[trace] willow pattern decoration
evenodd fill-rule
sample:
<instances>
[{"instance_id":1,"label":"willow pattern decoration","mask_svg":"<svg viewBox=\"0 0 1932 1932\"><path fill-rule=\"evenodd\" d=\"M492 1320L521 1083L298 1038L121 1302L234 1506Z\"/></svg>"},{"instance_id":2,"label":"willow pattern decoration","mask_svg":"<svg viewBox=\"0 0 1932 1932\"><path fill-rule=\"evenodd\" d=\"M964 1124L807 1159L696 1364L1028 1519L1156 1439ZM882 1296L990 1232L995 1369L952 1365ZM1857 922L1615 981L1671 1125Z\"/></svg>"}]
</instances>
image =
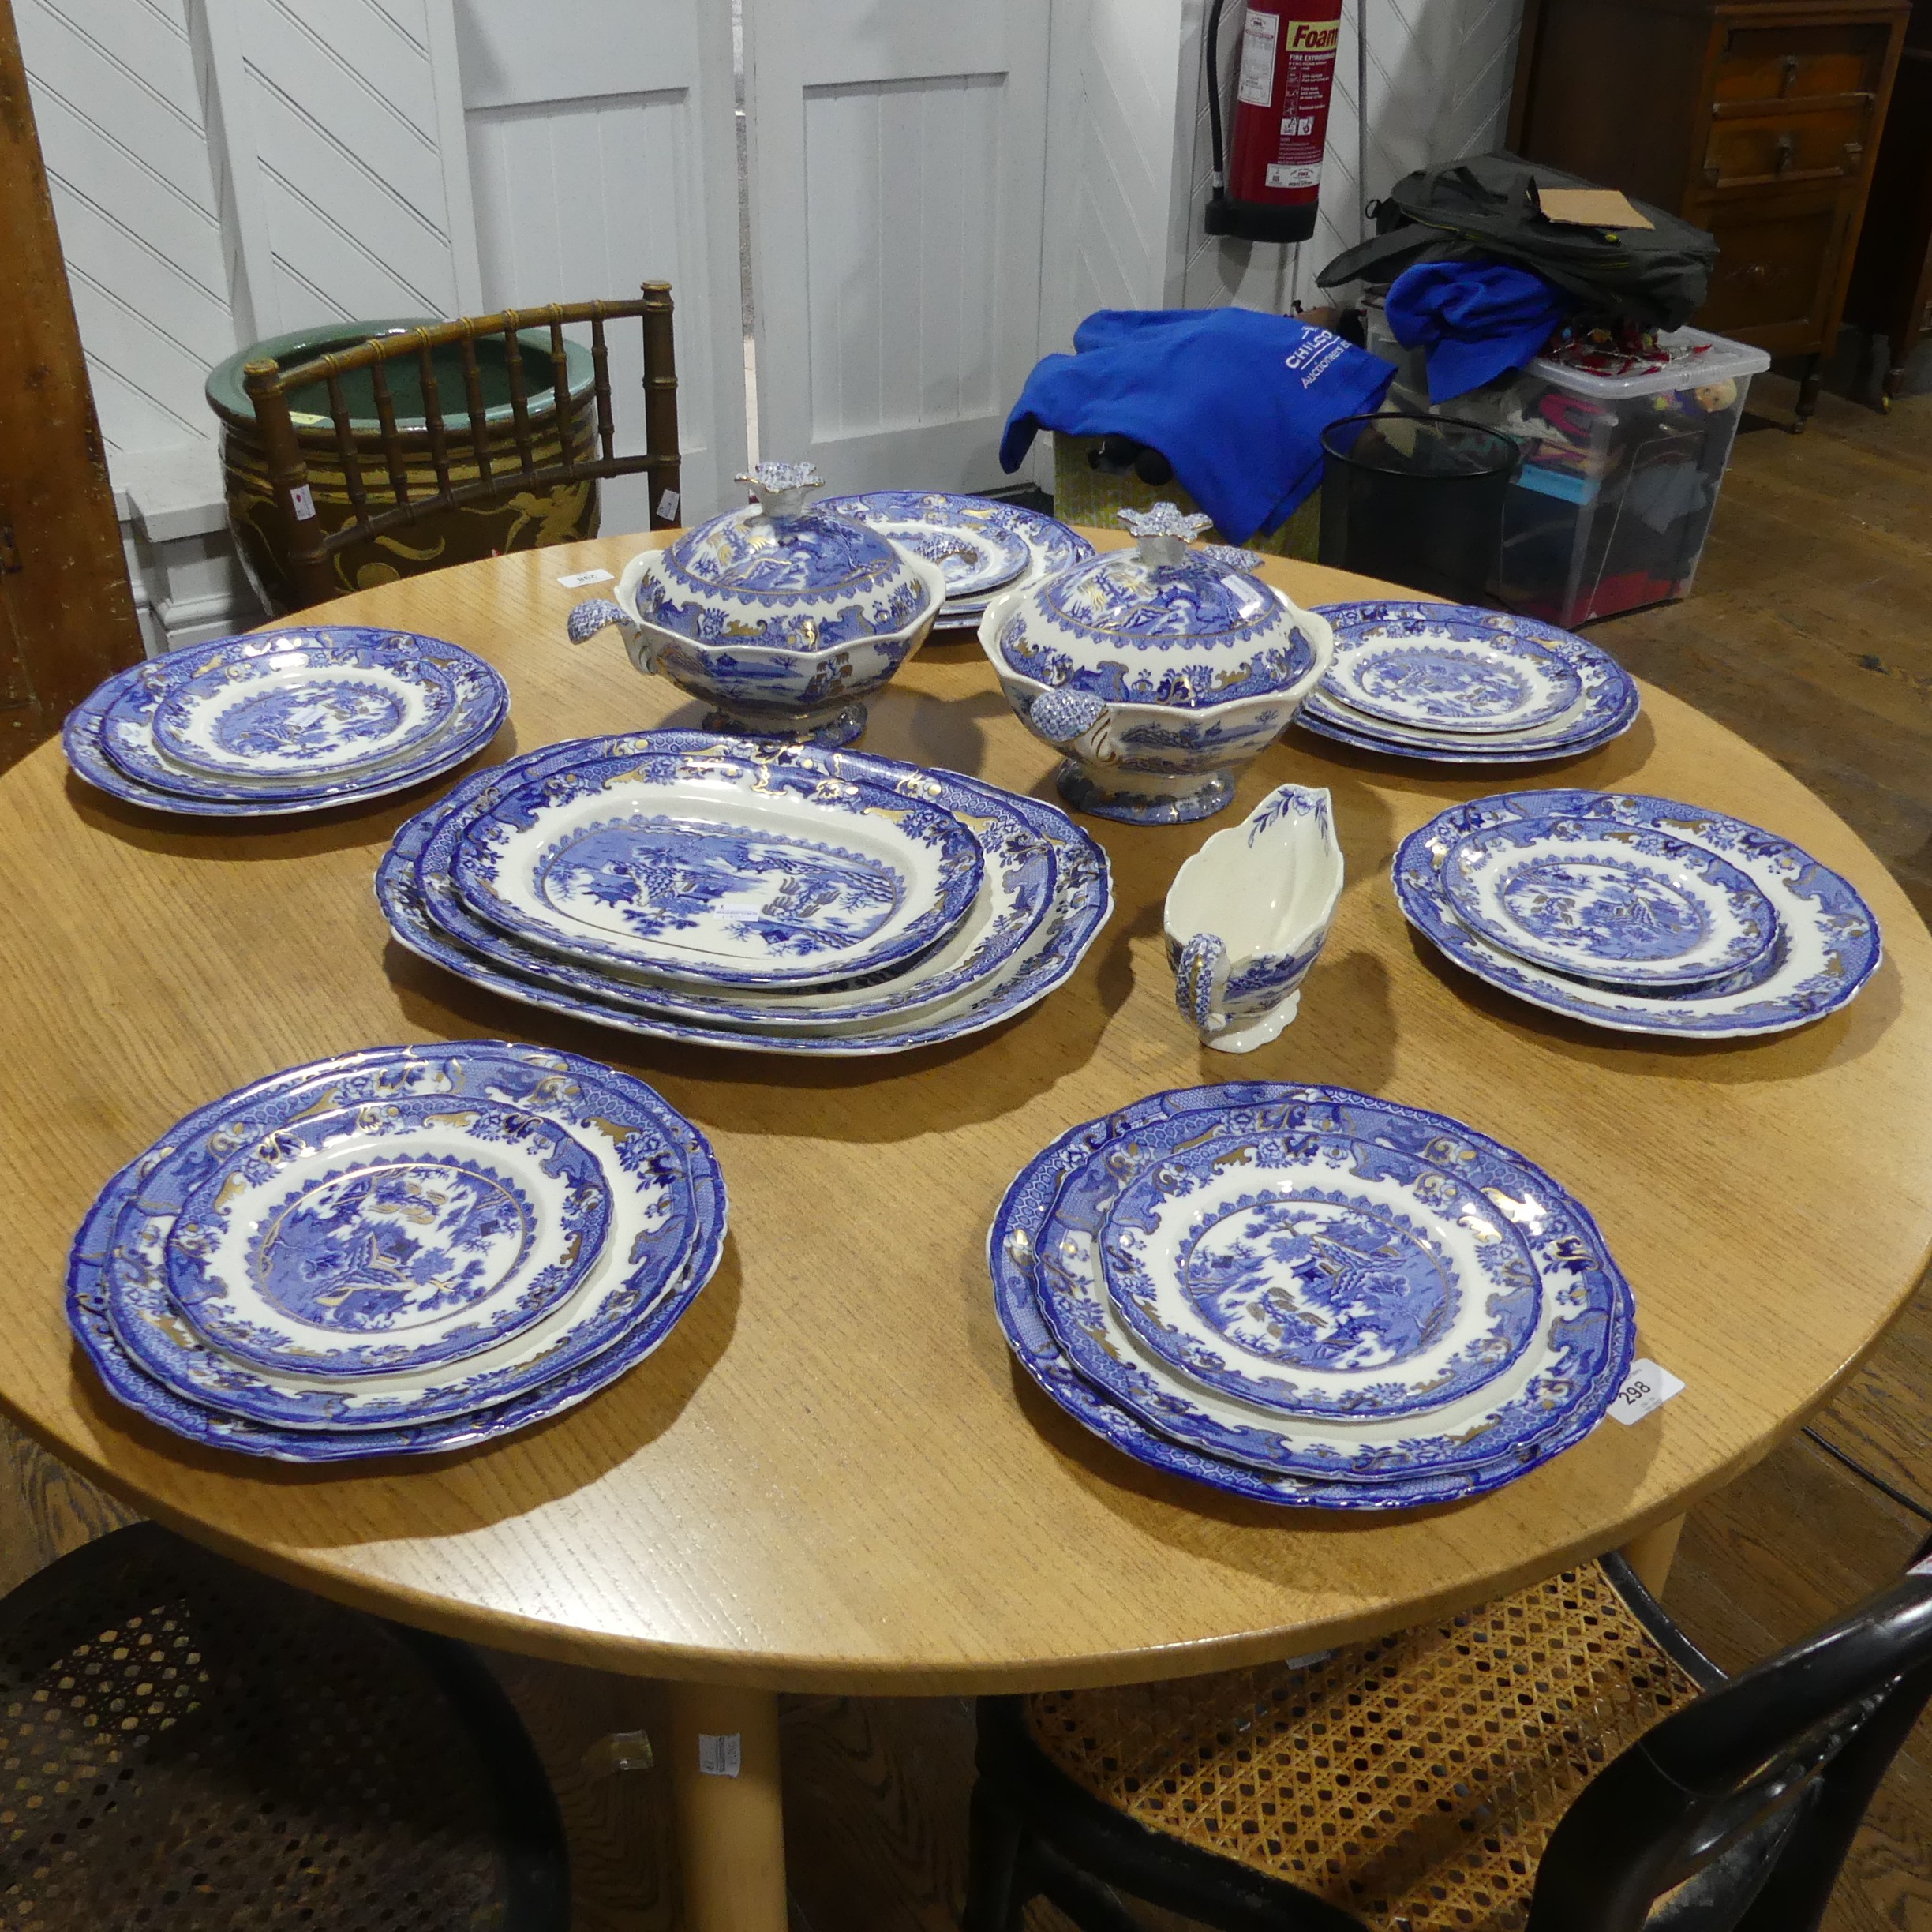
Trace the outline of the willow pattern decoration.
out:
<instances>
[{"instance_id":1,"label":"willow pattern decoration","mask_svg":"<svg viewBox=\"0 0 1932 1932\"><path fill-rule=\"evenodd\" d=\"M589 533L577 529L597 481L641 472L650 478L651 528L676 526L681 490L670 284L652 282L633 301L590 301L509 310L388 334L285 368L266 358L245 364L242 377L265 450L273 511L285 534L287 572L298 607L324 601L355 588L337 564L344 551L374 540L401 549L395 534L446 512L507 504L515 515L505 549ZM642 324L647 448L638 454L616 453L606 325L635 318ZM564 390L568 361L564 330L578 324L590 330L592 436L581 439L575 430L575 397L559 395L549 411L534 405L524 369L525 331L547 332L555 390ZM347 511L335 523L318 506L309 460L320 444L298 436L291 394L320 389L326 394ZM500 337L509 395L507 412L486 406L477 343ZM421 418L399 417L387 369L406 359L415 364L422 395ZM366 371L373 389L379 435L359 434L344 391L344 378ZM461 406L445 406L436 369L437 351L455 349L464 393ZM422 473L425 453L434 487Z\"/></svg>"}]
</instances>

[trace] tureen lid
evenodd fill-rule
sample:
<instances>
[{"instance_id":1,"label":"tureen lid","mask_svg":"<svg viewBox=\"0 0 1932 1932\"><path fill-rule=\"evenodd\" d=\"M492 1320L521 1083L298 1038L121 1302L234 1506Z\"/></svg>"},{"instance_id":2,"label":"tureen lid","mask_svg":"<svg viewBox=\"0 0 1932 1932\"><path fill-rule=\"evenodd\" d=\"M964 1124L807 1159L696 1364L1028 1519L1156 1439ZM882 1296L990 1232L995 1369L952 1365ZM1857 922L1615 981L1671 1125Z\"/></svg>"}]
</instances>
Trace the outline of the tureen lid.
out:
<instances>
[{"instance_id":1,"label":"tureen lid","mask_svg":"<svg viewBox=\"0 0 1932 1932\"><path fill-rule=\"evenodd\" d=\"M1286 689L1305 676L1316 662L1316 646L1297 621L1301 614L1253 573L1260 556L1225 545L1189 547L1211 520L1162 502L1147 511L1122 510L1118 519L1138 539L1134 549L1104 553L1018 593L992 640L998 657L1014 672L1052 687L1084 692L1095 698L1200 709Z\"/></svg>"},{"instance_id":2,"label":"tureen lid","mask_svg":"<svg viewBox=\"0 0 1932 1932\"><path fill-rule=\"evenodd\" d=\"M636 593L639 619L700 642L811 649L900 631L920 614L928 593L909 559L886 537L850 519L808 507L809 498L822 484L810 463L762 462L736 479L750 485L756 501L718 516L683 535L647 561Z\"/></svg>"}]
</instances>

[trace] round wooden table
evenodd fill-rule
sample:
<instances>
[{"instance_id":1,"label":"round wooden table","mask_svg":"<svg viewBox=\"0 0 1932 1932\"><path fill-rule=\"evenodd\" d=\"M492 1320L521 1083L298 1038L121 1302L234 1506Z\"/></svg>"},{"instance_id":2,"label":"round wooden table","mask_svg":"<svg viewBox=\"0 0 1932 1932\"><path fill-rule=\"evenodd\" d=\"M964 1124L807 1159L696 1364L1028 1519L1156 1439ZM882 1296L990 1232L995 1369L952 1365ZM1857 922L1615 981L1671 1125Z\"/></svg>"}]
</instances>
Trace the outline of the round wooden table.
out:
<instances>
[{"instance_id":1,"label":"round wooden table","mask_svg":"<svg viewBox=\"0 0 1932 1932\"><path fill-rule=\"evenodd\" d=\"M1305 1652L1477 1602L1656 1530L1773 1447L1853 1368L1911 1290L1932 1237L1932 938L1875 857L1816 797L1733 734L1649 688L1636 728L1555 781L1650 792L1722 807L1790 836L1855 882L1884 923L1886 961L1852 1007L1799 1032L1727 1046L1676 1043L1590 1032L1494 994L1441 961L1400 918L1387 876L1397 841L1447 803L1545 776L1486 778L1358 757L1294 731L1246 775L1228 822L1284 779L1331 788L1350 882L1297 1020L1275 1045L1241 1059L1202 1051L1174 1009L1159 911L1174 870L1216 825L1146 830L1087 820L1113 857L1118 909L1070 983L1017 1023L941 1050L847 1062L692 1050L549 1017L473 988L391 944L369 889L376 858L421 796L304 822L229 828L125 809L70 777L51 743L0 781L0 970L9 1039L0 1076L9 1267L0 1286L0 1405L62 1458L189 1535L328 1596L486 1643L675 1681L673 1757L692 1926L762 1932L784 1924L774 1692L961 1693L1131 1681ZM1638 1426L1611 1426L1504 1491L1470 1504L1371 1522L1250 1505L1154 1473L1093 1440L1042 1398L1010 1361L994 1319L982 1249L991 1211L1017 1167L1065 1126L1159 1089L1235 1077L1331 1081L1451 1114L1542 1163L1589 1206L1635 1288L1640 1350L1685 1379L1685 1393ZM369 1044L474 1036L537 1038L641 1073L713 1137L730 1189L732 1236L721 1271L660 1353L582 1409L500 1444L434 1461L310 1470L197 1450L107 1398L69 1339L60 1296L67 1241L105 1177L191 1107L272 1070ZM639 540L615 538L471 564L351 597L311 616L406 627L463 642L507 674L513 718L491 757L569 736L697 721L697 707L626 665L613 633L571 646L560 574L623 564ZM875 705L863 748L1046 792L1055 757L1012 717L975 645L930 650ZM1377 589L1304 565L1268 566L1304 601ZM739 1735L740 1777L699 1776L696 1733Z\"/></svg>"}]
</instances>

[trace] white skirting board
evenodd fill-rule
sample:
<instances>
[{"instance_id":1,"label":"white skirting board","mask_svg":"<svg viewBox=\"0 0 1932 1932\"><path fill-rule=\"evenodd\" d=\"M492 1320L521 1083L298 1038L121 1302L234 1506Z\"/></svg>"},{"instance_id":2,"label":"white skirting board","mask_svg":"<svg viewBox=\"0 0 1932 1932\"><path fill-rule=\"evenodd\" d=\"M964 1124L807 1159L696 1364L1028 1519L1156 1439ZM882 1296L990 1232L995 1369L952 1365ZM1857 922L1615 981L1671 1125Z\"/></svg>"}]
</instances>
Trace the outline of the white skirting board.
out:
<instances>
[{"instance_id":1,"label":"white skirting board","mask_svg":"<svg viewBox=\"0 0 1932 1932\"><path fill-rule=\"evenodd\" d=\"M230 533L217 458L211 444L195 444L157 451L114 454L110 464L125 558L144 646L150 657L251 627L268 614L249 579Z\"/></svg>"}]
</instances>

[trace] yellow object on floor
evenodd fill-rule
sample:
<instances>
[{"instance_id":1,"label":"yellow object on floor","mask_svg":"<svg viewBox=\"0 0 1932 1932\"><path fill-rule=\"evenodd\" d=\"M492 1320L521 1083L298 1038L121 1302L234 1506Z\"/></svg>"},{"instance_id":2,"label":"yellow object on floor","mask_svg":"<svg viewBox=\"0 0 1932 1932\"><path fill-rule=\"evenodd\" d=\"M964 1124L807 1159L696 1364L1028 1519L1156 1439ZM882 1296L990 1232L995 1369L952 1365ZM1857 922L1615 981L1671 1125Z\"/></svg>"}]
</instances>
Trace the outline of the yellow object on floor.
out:
<instances>
[{"instance_id":1,"label":"yellow object on floor","mask_svg":"<svg viewBox=\"0 0 1932 1932\"><path fill-rule=\"evenodd\" d=\"M1200 507L1176 478L1161 486L1148 485L1131 471L1115 475L1094 466L1090 459L1103 439L1054 433L1054 515L1069 524L1114 527L1115 514L1122 508L1147 509L1160 501L1171 502L1185 512L1198 513ZM1252 537L1244 547L1266 554L1312 562L1317 560L1320 522L1319 490L1274 533ZM1207 534L1208 541L1229 542L1226 536L1212 528Z\"/></svg>"}]
</instances>

